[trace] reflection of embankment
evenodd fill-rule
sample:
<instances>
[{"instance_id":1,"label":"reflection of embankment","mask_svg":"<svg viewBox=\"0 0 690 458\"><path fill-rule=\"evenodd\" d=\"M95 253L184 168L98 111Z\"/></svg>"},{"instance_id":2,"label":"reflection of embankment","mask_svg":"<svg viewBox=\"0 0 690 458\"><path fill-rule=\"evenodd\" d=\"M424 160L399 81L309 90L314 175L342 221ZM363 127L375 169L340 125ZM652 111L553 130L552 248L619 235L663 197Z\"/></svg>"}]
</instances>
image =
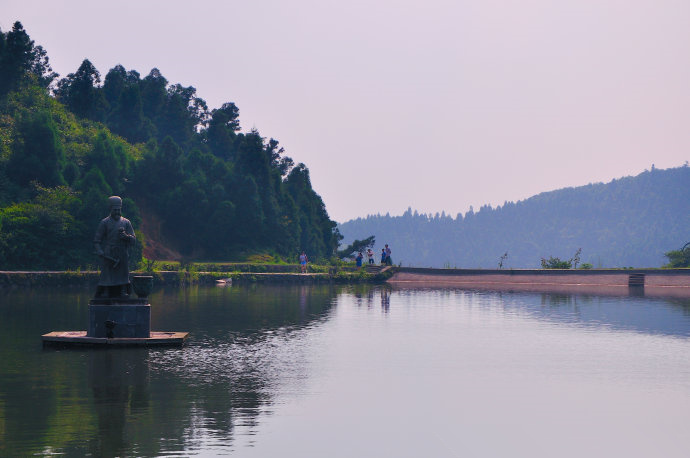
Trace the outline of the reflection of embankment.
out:
<instances>
[{"instance_id":1,"label":"reflection of embankment","mask_svg":"<svg viewBox=\"0 0 690 458\"><path fill-rule=\"evenodd\" d=\"M569 294L584 293L607 295L636 295L690 298L690 269L655 270L651 269L617 270L569 271L522 270L515 271L455 269L433 269L401 268L387 281L397 288L456 288L503 291L548 292ZM630 274L644 274L644 288L629 287Z\"/></svg>"},{"instance_id":2,"label":"reflection of embankment","mask_svg":"<svg viewBox=\"0 0 690 458\"><path fill-rule=\"evenodd\" d=\"M468 310L475 307L483 309L493 309L501 314L518 315L545 321L563 323L612 331L635 332L673 336L687 338L690 334L690 297L651 297L623 294L611 295L582 290L576 293L520 291L496 288L487 289L456 287L446 285L442 288L419 286L393 287L393 313L397 313L396 303L400 303L400 298L412 303L417 302L416 297L422 302L431 295L438 298L453 298L449 302L468 305Z\"/></svg>"}]
</instances>

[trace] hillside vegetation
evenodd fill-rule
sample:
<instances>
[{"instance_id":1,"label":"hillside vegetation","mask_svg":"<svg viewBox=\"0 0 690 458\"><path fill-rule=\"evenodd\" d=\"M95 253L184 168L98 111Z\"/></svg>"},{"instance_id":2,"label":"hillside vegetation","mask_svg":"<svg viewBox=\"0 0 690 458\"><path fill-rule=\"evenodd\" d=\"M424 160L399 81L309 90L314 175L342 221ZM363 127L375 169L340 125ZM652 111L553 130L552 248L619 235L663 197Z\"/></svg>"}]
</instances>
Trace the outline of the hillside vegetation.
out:
<instances>
[{"instance_id":1,"label":"hillside vegetation","mask_svg":"<svg viewBox=\"0 0 690 458\"><path fill-rule=\"evenodd\" d=\"M488 206L453 217L443 214L430 215L414 212L410 209L401 216L373 215L349 221L339 226L339 230L347 236L343 243L373 235L380 245L387 243L393 248L393 261L402 265L469 268L497 268L504 253L503 268L539 268L541 258L570 259L581 247L580 262L599 267L659 267L667 263L664 253L679 249L690 240L690 167L686 166L664 170L653 169L637 176L618 179L606 184L601 183L543 193L522 201L510 202L495 208Z\"/></svg>"},{"instance_id":2,"label":"hillside vegetation","mask_svg":"<svg viewBox=\"0 0 690 458\"><path fill-rule=\"evenodd\" d=\"M253 253L268 253L281 257L294 257L303 249L314 259L331 257L340 238L320 196L312 188L308 168L303 164L294 164L275 139L262 137L256 129L244 134L240 129L239 110L231 101L211 111L193 88L169 83L155 67L144 77L119 65L109 70L103 78L88 59L74 72L61 79L51 69L46 51L34 43L18 21L9 32L0 32L0 269L65 269L95 264L91 243L98 221L109 213L105 199L114 194L124 197L123 215L131 220L138 234L138 247L132 259L136 262L143 252L152 257L218 260L239 259Z\"/></svg>"}]
</instances>

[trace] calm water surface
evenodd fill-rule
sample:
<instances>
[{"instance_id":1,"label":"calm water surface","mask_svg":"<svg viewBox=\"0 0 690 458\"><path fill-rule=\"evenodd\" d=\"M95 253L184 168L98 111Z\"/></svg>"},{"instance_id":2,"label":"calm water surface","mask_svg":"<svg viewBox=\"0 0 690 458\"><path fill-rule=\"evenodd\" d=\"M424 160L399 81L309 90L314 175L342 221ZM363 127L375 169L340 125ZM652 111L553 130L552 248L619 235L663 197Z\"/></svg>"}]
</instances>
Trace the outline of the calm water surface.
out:
<instances>
[{"instance_id":1,"label":"calm water surface","mask_svg":"<svg viewBox=\"0 0 690 458\"><path fill-rule=\"evenodd\" d=\"M419 457L690 456L686 427L690 422L690 299L480 292L456 290L392 290L382 287L234 286L160 290L151 295L153 330L192 332L186 347L167 349L42 349L39 335L54 330L85 330L91 290L71 289L56 292L45 289L0 291L0 456L60 455L69 456L240 456Z\"/></svg>"}]
</instances>

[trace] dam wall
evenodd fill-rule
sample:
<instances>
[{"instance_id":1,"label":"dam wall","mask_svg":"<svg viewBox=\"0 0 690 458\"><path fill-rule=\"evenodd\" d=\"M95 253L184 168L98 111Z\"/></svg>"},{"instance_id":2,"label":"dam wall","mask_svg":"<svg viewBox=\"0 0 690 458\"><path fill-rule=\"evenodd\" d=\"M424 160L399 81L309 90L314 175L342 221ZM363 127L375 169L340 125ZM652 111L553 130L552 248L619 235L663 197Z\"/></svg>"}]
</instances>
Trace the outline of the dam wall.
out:
<instances>
[{"instance_id":1,"label":"dam wall","mask_svg":"<svg viewBox=\"0 0 690 458\"><path fill-rule=\"evenodd\" d=\"M446 269L399 267L388 281L392 286L400 288L454 288L488 290L533 291L561 292L566 293L588 292L598 294L628 294L631 290L649 295L667 295L690 298L690 269L594 269L590 270L560 269L493 269Z\"/></svg>"}]
</instances>

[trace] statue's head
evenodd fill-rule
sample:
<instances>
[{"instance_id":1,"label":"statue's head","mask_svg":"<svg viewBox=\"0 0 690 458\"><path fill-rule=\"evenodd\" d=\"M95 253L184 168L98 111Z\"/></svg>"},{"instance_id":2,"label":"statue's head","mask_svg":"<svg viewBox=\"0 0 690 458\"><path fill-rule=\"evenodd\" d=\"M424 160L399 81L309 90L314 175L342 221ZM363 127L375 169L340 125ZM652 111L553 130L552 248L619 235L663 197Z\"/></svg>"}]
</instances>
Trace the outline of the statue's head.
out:
<instances>
[{"instance_id":1,"label":"statue's head","mask_svg":"<svg viewBox=\"0 0 690 458\"><path fill-rule=\"evenodd\" d=\"M112 196L108 198L108 202L110 207L110 216L115 219L119 219L121 215L122 199L118 196Z\"/></svg>"}]
</instances>

